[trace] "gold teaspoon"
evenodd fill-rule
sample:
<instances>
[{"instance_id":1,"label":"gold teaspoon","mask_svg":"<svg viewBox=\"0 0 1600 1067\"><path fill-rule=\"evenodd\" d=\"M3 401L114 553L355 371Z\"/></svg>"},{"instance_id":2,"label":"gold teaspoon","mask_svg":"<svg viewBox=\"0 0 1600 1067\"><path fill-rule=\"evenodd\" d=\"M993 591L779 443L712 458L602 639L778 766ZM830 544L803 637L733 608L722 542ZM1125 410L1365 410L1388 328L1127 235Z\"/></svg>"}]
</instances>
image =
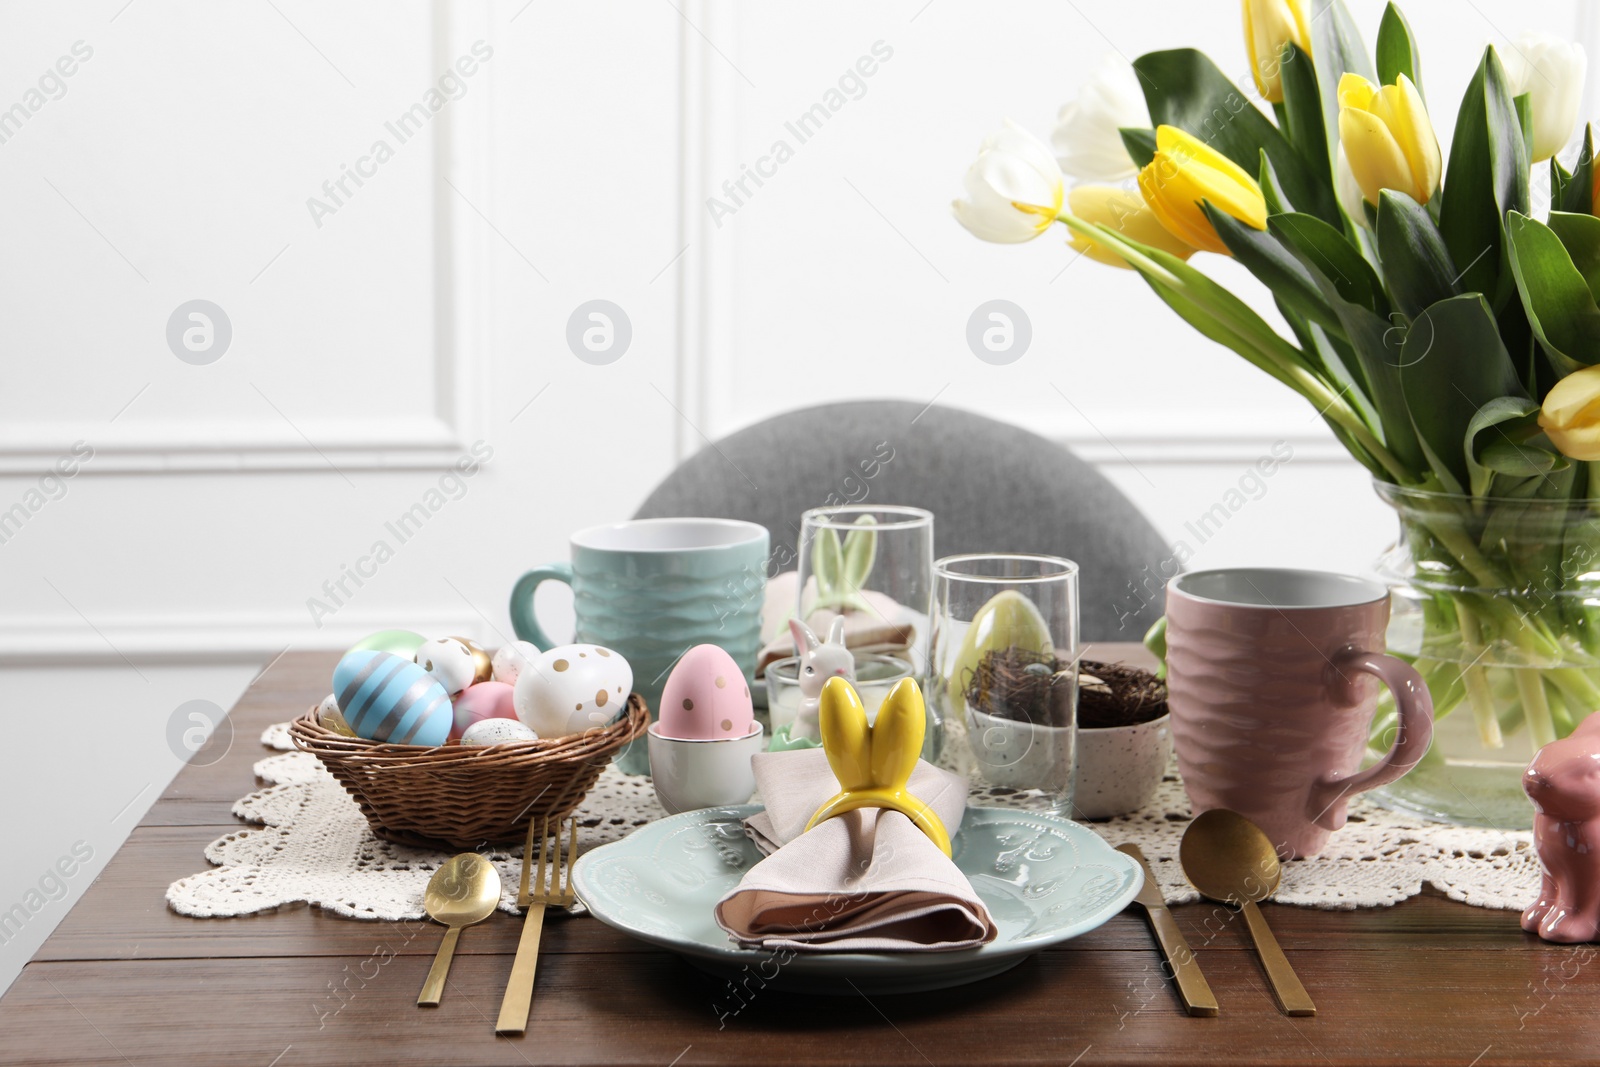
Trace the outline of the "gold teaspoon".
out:
<instances>
[{"instance_id":1,"label":"gold teaspoon","mask_svg":"<svg viewBox=\"0 0 1600 1067\"><path fill-rule=\"evenodd\" d=\"M475 853L463 853L450 858L432 876L425 892L425 908L429 917L448 927L417 1001L419 1006L435 1006L439 1004L460 932L466 926L481 922L492 914L501 899L501 881L498 871L488 860Z\"/></svg>"},{"instance_id":2,"label":"gold teaspoon","mask_svg":"<svg viewBox=\"0 0 1600 1067\"><path fill-rule=\"evenodd\" d=\"M1186 877L1200 893L1211 900L1240 907L1281 1011L1288 1016L1315 1016L1316 1008L1282 951L1256 904L1270 897L1280 883L1281 869L1277 852L1264 832L1245 817L1227 809L1214 809L1197 816L1186 829L1180 845L1180 861Z\"/></svg>"}]
</instances>

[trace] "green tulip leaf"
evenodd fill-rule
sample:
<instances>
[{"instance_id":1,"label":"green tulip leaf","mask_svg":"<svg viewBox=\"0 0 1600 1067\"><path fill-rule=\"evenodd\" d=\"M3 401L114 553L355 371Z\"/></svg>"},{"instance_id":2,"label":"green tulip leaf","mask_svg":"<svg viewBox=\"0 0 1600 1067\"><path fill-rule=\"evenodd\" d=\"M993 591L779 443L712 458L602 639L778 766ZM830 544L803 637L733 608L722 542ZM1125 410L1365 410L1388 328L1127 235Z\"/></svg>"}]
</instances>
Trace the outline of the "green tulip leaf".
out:
<instances>
[{"instance_id":1,"label":"green tulip leaf","mask_svg":"<svg viewBox=\"0 0 1600 1067\"><path fill-rule=\"evenodd\" d=\"M1342 0L1331 0L1325 5L1317 5L1311 23L1313 61L1321 98L1325 130L1330 132L1326 148L1331 172L1337 158L1338 138L1332 135L1338 130L1339 104L1337 94L1339 81L1344 73L1350 72L1375 81L1376 72L1354 21Z\"/></svg>"},{"instance_id":2,"label":"green tulip leaf","mask_svg":"<svg viewBox=\"0 0 1600 1067\"><path fill-rule=\"evenodd\" d=\"M1522 478L1539 477L1557 470L1564 470L1569 462L1565 457L1536 446L1506 441L1498 441L1485 446L1480 458L1482 466L1496 473Z\"/></svg>"},{"instance_id":3,"label":"green tulip leaf","mask_svg":"<svg viewBox=\"0 0 1600 1067\"><path fill-rule=\"evenodd\" d=\"M1575 268L1583 278L1595 300L1600 303L1600 219L1589 213L1572 213L1552 211L1547 224L1560 240Z\"/></svg>"},{"instance_id":4,"label":"green tulip leaf","mask_svg":"<svg viewBox=\"0 0 1600 1067\"><path fill-rule=\"evenodd\" d=\"M1367 395L1367 385L1354 350L1340 331L1332 332L1307 320L1281 301L1276 301L1280 312L1290 327L1307 359L1351 404L1367 427L1381 438L1383 434L1381 419Z\"/></svg>"},{"instance_id":5,"label":"green tulip leaf","mask_svg":"<svg viewBox=\"0 0 1600 1067\"><path fill-rule=\"evenodd\" d=\"M1420 60L1409 25L1398 7L1392 2L1387 5L1381 20L1376 45L1376 64L1379 84L1394 84L1402 73L1421 91Z\"/></svg>"},{"instance_id":6,"label":"green tulip leaf","mask_svg":"<svg viewBox=\"0 0 1600 1067\"><path fill-rule=\"evenodd\" d=\"M1167 619L1164 614L1149 628L1142 639L1145 646L1158 660L1158 668L1155 676L1165 679L1166 675L1167 635Z\"/></svg>"},{"instance_id":7,"label":"green tulip leaf","mask_svg":"<svg viewBox=\"0 0 1600 1067\"><path fill-rule=\"evenodd\" d=\"M1268 231L1286 247L1295 249L1307 264L1332 281L1340 298L1382 315L1387 315L1389 307L1382 285L1372 267L1340 229L1315 216L1303 213L1269 216Z\"/></svg>"},{"instance_id":8,"label":"green tulip leaf","mask_svg":"<svg viewBox=\"0 0 1600 1067\"><path fill-rule=\"evenodd\" d=\"M1564 375L1600 361L1600 308L1587 282L1553 229L1518 212L1507 216L1506 230L1512 270L1529 324L1557 371Z\"/></svg>"},{"instance_id":9,"label":"green tulip leaf","mask_svg":"<svg viewBox=\"0 0 1600 1067\"><path fill-rule=\"evenodd\" d=\"M1567 188L1572 176L1562 167L1557 157L1553 156L1548 160L1549 187L1549 200L1554 210L1558 210L1560 205L1564 204L1567 194Z\"/></svg>"},{"instance_id":10,"label":"green tulip leaf","mask_svg":"<svg viewBox=\"0 0 1600 1067\"><path fill-rule=\"evenodd\" d=\"M1407 194L1385 189L1380 195L1376 233L1378 250L1391 295L1398 310L1409 318L1414 318L1430 305L1458 294L1454 279L1458 273L1436 225L1427 211Z\"/></svg>"},{"instance_id":11,"label":"green tulip leaf","mask_svg":"<svg viewBox=\"0 0 1600 1067\"><path fill-rule=\"evenodd\" d=\"M1288 198L1297 206L1337 225L1341 217L1331 183L1319 180L1275 126L1206 55L1192 48L1147 53L1133 62L1142 84L1153 125L1173 125L1199 138L1250 173L1257 173L1259 154L1264 151L1271 160Z\"/></svg>"},{"instance_id":12,"label":"green tulip leaf","mask_svg":"<svg viewBox=\"0 0 1600 1067\"><path fill-rule=\"evenodd\" d=\"M1293 212L1295 208L1283 191L1269 157L1263 151L1260 155L1260 169L1258 181L1262 191L1269 215Z\"/></svg>"},{"instance_id":13,"label":"green tulip leaf","mask_svg":"<svg viewBox=\"0 0 1600 1067\"><path fill-rule=\"evenodd\" d=\"M1500 454L1497 450L1492 456L1489 451L1503 445L1520 449L1528 426L1539 410L1539 405L1525 397L1506 396L1494 398L1482 405L1469 421L1463 444L1471 491L1476 497L1488 494L1496 473L1514 473L1495 463ZM1541 474L1553 468L1552 464L1534 474ZM1533 430L1537 432L1537 422L1532 422ZM1479 437L1492 430L1481 442Z\"/></svg>"},{"instance_id":14,"label":"green tulip leaf","mask_svg":"<svg viewBox=\"0 0 1600 1067\"><path fill-rule=\"evenodd\" d=\"M1381 441L1394 456L1410 470L1420 472L1428 466L1400 389L1399 368L1404 328L1396 326L1367 306L1349 301L1342 296L1338 285L1324 273L1325 258L1318 256L1315 248L1288 245L1305 266L1342 324L1344 337L1353 353L1362 384L1362 392L1369 400L1378 417ZM1276 221L1269 218L1269 229Z\"/></svg>"},{"instance_id":15,"label":"green tulip leaf","mask_svg":"<svg viewBox=\"0 0 1600 1067\"><path fill-rule=\"evenodd\" d=\"M1512 101L1525 145L1531 146L1533 142L1533 105L1530 93L1524 92L1513 97Z\"/></svg>"},{"instance_id":16,"label":"green tulip leaf","mask_svg":"<svg viewBox=\"0 0 1600 1067\"><path fill-rule=\"evenodd\" d=\"M1311 57L1291 42L1287 47L1279 67L1283 92L1282 115L1282 131L1309 172L1320 185L1331 188L1333 179L1316 70Z\"/></svg>"},{"instance_id":17,"label":"green tulip leaf","mask_svg":"<svg viewBox=\"0 0 1600 1067\"><path fill-rule=\"evenodd\" d=\"M1502 217L1509 211L1528 212L1530 162L1520 119L1506 87L1505 74L1493 49L1488 47L1462 101L1451 146L1438 225L1453 261L1461 266L1460 289L1495 294L1502 268L1501 255Z\"/></svg>"},{"instance_id":18,"label":"green tulip leaf","mask_svg":"<svg viewBox=\"0 0 1600 1067\"><path fill-rule=\"evenodd\" d=\"M1434 470L1447 485L1451 481L1464 488L1472 483L1464 446L1473 420L1484 406L1498 398L1526 396L1512 359L1501 341L1491 309L1480 293L1467 293L1436 302L1416 317L1405 331L1401 345L1400 386L1413 426Z\"/></svg>"},{"instance_id":19,"label":"green tulip leaf","mask_svg":"<svg viewBox=\"0 0 1600 1067\"><path fill-rule=\"evenodd\" d=\"M1592 215L1594 209L1593 186L1594 179L1593 140L1592 126L1586 124L1583 146L1572 174L1564 186L1560 202L1560 211ZM1552 166L1559 167L1557 161L1552 157ZM1552 193L1552 203L1556 202Z\"/></svg>"},{"instance_id":20,"label":"green tulip leaf","mask_svg":"<svg viewBox=\"0 0 1600 1067\"><path fill-rule=\"evenodd\" d=\"M1141 169L1148 165L1153 159L1157 148L1154 129L1126 127L1118 130L1121 139L1132 160Z\"/></svg>"},{"instance_id":21,"label":"green tulip leaf","mask_svg":"<svg viewBox=\"0 0 1600 1067\"><path fill-rule=\"evenodd\" d=\"M1313 403L1340 443L1376 477L1407 482L1416 480L1408 475L1422 465L1413 439L1410 450L1386 448L1380 456L1361 439L1355 427L1345 426L1326 395L1326 378L1321 388L1314 387L1306 376L1316 377L1316 369L1307 355L1278 335L1250 306L1183 259L1128 239L1108 227L1084 225L1093 231L1093 237L1127 254L1127 262L1167 304L1202 335L1240 354L1252 364ZM1382 332L1384 321L1365 311ZM1324 292L1339 298L1330 282ZM1359 433L1372 434L1371 427L1362 427Z\"/></svg>"},{"instance_id":22,"label":"green tulip leaf","mask_svg":"<svg viewBox=\"0 0 1600 1067\"><path fill-rule=\"evenodd\" d=\"M1342 335L1344 327L1325 299L1306 267L1271 233L1247 226L1205 201L1202 209L1222 240L1237 261L1254 275L1280 302L1289 306L1306 319Z\"/></svg>"}]
</instances>

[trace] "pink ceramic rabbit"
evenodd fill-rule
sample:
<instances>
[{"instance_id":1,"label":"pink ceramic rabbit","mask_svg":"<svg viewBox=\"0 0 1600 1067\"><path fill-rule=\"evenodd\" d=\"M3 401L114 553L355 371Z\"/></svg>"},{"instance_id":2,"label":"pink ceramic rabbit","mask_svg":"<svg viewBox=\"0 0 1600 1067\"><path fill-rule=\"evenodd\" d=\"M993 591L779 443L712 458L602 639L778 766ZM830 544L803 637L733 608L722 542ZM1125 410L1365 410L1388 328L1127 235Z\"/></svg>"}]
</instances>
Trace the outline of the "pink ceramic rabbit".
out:
<instances>
[{"instance_id":1,"label":"pink ceramic rabbit","mask_svg":"<svg viewBox=\"0 0 1600 1067\"><path fill-rule=\"evenodd\" d=\"M1522 928L1552 942L1575 943L1600 939L1600 715L1589 715L1568 738L1545 745L1535 755L1523 778L1523 787L1536 808L1534 835L1543 873L1539 899L1523 913Z\"/></svg>"},{"instance_id":2,"label":"pink ceramic rabbit","mask_svg":"<svg viewBox=\"0 0 1600 1067\"><path fill-rule=\"evenodd\" d=\"M791 618L789 625L800 659L799 680L802 698L796 719L790 730L790 737L820 741L819 708L823 686L831 677L843 677L854 684L855 657L845 644L845 619L838 615L831 623L826 643L821 642L813 631L802 621Z\"/></svg>"}]
</instances>

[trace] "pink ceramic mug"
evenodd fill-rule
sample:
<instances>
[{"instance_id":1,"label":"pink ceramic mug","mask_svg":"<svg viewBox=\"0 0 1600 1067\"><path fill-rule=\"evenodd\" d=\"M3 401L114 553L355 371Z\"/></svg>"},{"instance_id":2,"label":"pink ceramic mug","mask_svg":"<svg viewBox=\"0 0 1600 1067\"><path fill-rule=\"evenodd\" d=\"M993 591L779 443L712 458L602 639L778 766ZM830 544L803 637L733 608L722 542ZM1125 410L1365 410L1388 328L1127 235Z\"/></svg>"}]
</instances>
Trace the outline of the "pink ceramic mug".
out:
<instances>
[{"instance_id":1,"label":"pink ceramic mug","mask_svg":"<svg viewBox=\"0 0 1600 1067\"><path fill-rule=\"evenodd\" d=\"M1359 792L1394 781L1409 771L1427 751L1432 733L1432 699L1421 677L1406 663L1381 651L1390 610L1388 592L1376 582L1320 571L1261 568L1197 571L1171 579L1167 593L1167 663L1171 726L1180 769L1195 814L1214 808L1234 809L1259 825L1285 858L1316 855L1345 822L1349 799ZM1374 677L1392 689L1398 711L1397 740L1386 756L1367 770L1360 769L1378 693Z\"/></svg>"}]
</instances>

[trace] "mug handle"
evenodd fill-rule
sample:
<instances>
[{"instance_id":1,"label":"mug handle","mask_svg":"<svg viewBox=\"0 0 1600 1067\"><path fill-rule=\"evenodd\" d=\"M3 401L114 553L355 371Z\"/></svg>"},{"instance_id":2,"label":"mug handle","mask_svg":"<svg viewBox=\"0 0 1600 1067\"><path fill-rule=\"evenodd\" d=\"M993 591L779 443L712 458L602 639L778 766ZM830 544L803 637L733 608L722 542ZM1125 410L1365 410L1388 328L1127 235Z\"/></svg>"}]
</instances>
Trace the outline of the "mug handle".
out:
<instances>
[{"instance_id":1,"label":"mug handle","mask_svg":"<svg viewBox=\"0 0 1600 1067\"><path fill-rule=\"evenodd\" d=\"M1391 655L1360 650L1348 650L1336 657L1335 667L1340 677L1340 687L1353 691L1357 680L1346 675L1351 672L1373 675L1391 690L1397 707L1397 738L1389 752L1373 766L1357 773L1321 779L1313 788L1309 797L1307 815L1315 824L1329 830L1338 830L1345 823L1345 804L1339 803L1361 792L1395 781L1410 771L1425 755L1430 745L1433 726L1433 700L1425 683L1414 667Z\"/></svg>"},{"instance_id":2,"label":"mug handle","mask_svg":"<svg viewBox=\"0 0 1600 1067\"><path fill-rule=\"evenodd\" d=\"M514 631L519 639L531 642L541 650L548 650L557 644L550 639L537 620L534 605L534 596L538 587L546 581L559 581L572 586L573 570L570 563L556 562L532 569L519 578L511 592L509 608Z\"/></svg>"}]
</instances>

